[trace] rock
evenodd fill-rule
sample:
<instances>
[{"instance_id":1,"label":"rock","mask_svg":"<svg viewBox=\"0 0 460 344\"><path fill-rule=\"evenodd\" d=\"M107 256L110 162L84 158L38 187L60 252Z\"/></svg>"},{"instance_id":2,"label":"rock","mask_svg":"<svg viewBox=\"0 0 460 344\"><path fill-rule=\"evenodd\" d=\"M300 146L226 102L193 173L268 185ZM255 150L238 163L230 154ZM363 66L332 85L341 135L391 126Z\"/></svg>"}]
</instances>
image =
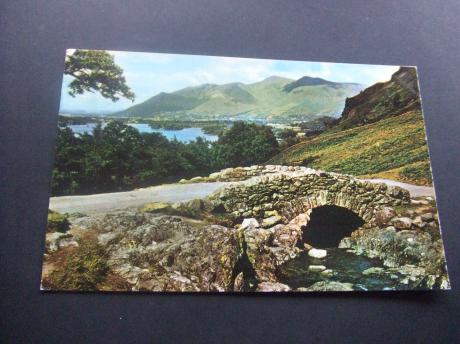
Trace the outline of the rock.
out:
<instances>
[{"instance_id":1,"label":"rock","mask_svg":"<svg viewBox=\"0 0 460 344\"><path fill-rule=\"evenodd\" d=\"M428 201L424 200L419 200L411 199L411 204L416 205L428 205L429 203Z\"/></svg>"},{"instance_id":2,"label":"rock","mask_svg":"<svg viewBox=\"0 0 460 344\"><path fill-rule=\"evenodd\" d=\"M308 268L309 271L314 272L321 272L327 269L326 268L326 267L322 265L310 265Z\"/></svg>"},{"instance_id":3,"label":"rock","mask_svg":"<svg viewBox=\"0 0 460 344\"><path fill-rule=\"evenodd\" d=\"M421 219L426 222L430 222L434 220L434 217L432 213L425 213L421 215Z\"/></svg>"},{"instance_id":4,"label":"rock","mask_svg":"<svg viewBox=\"0 0 460 344\"><path fill-rule=\"evenodd\" d=\"M165 213L171 210L171 206L169 203L163 202L151 202L153 203L149 203L143 206L142 210L143 212L154 213Z\"/></svg>"},{"instance_id":5,"label":"rock","mask_svg":"<svg viewBox=\"0 0 460 344\"><path fill-rule=\"evenodd\" d=\"M209 176L209 178L214 180L219 178L221 175L221 173L219 172L213 172L215 173L211 173Z\"/></svg>"},{"instance_id":6,"label":"rock","mask_svg":"<svg viewBox=\"0 0 460 344\"><path fill-rule=\"evenodd\" d=\"M259 225L258 221L254 218L245 218L242 223L240 227L240 229L245 230L243 229L250 228L255 228L259 227Z\"/></svg>"},{"instance_id":7,"label":"rock","mask_svg":"<svg viewBox=\"0 0 460 344\"><path fill-rule=\"evenodd\" d=\"M354 291L353 286L354 285L350 283L346 283L331 281L321 281L315 283L311 286L306 289L309 291Z\"/></svg>"},{"instance_id":8,"label":"rock","mask_svg":"<svg viewBox=\"0 0 460 344\"><path fill-rule=\"evenodd\" d=\"M281 216L280 216L274 215L276 216L273 216L263 219L261 226L265 228L271 227L279 223L283 220Z\"/></svg>"},{"instance_id":9,"label":"rock","mask_svg":"<svg viewBox=\"0 0 460 344\"><path fill-rule=\"evenodd\" d=\"M143 212L141 217L132 215L126 211L103 217L107 222L102 221L100 228L106 231L109 223L117 223L112 230L99 234L99 239L106 243L105 247L109 254L107 262L112 271L113 271L133 285L134 290L163 291L233 291L232 276L241 251L238 235L236 229L215 225L210 225L205 222L166 215L160 216ZM120 240L109 240L115 237L114 233L120 236Z\"/></svg>"},{"instance_id":10,"label":"rock","mask_svg":"<svg viewBox=\"0 0 460 344\"><path fill-rule=\"evenodd\" d=\"M304 287L300 287L298 288L294 291L301 292L305 292L309 291L308 288Z\"/></svg>"},{"instance_id":11,"label":"rock","mask_svg":"<svg viewBox=\"0 0 460 344\"><path fill-rule=\"evenodd\" d=\"M413 220L412 224L419 228L422 228L426 226L426 222L423 221L421 217L422 216L418 216Z\"/></svg>"},{"instance_id":12,"label":"rock","mask_svg":"<svg viewBox=\"0 0 460 344\"><path fill-rule=\"evenodd\" d=\"M293 224L294 224L301 227L301 226L305 226L309 220L310 219L309 214L311 211L309 212L300 214L293 219L288 223Z\"/></svg>"},{"instance_id":13,"label":"rock","mask_svg":"<svg viewBox=\"0 0 460 344\"><path fill-rule=\"evenodd\" d=\"M335 271L331 269L327 269L323 271L322 270L321 275L325 276L330 277L331 277L337 274L336 271Z\"/></svg>"},{"instance_id":14,"label":"rock","mask_svg":"<svg viewBox=\"0 0 460 344\"><path fill-rule=\"evenodd\" d=\"M265 217L268 217L279 216L278 211L274 210L272 211L265 211L264 213Z\"/></svg>"},{"instance_id":15,"label":"rock","mask_svg":"<svg viewBox=\"0 0 460 344\"><path fill-rule=\"evenodd\" d=\"M46 252L53 252L58 250L64 247L71 246L78 246L78 244L73 235L69 234L71 233L51 232L53 233L47 233L46 236Z\"/></svg>"},{"instance_id":16,"label":"rock","mask_svg":"<svg viewBox=\"0 0 460 344\"><path fill-rule=\"evenodd\" d=\"M191 178L190 181L190 182L195 183L204 181L204 178L200 176L196 176L198 177Z\"/></svg>"},{"instance_id":17,"label":"rock","mask_svg":"<svg viewBox=\"0 0 460 344\"><path fill-rule=\"evenodd\" d=\"M410 218L406 217L397 217L392 220L392 223L395 228L400 230L409 229L410 229L412 225L412 221Z\"/></svg>"},{"instance_id":18,"label":"rock","mask_svg":"<svg viewBox=\"0 0 460 344\"><path fill-rule=\"evenodd\" d=\"M277 282L263 282L258 284L257 289L258 292L286 292L291 291L291 289L288 285Z\"/></svg>"},{"instance_id":19,"label":"rock","mask_svg":"<svg viewBox=\"0 0 460 344\"><path fill-rule=\"evenodd\" d=\"M382 226L384 226L388 224L392 218L396 216L396 212L393 208L389 207L385 207L380 210L376 212L375 217L377 225Z\"/></svg>"},{"instance_id":20,"label":"rock","mask_svg":"<svg viewBox=\"0 0 460 344\"><path fill-rule=\"evenodd\" d=\"M308 255L311 257L320 259L326 257L327 255L327 251L322 249L319 249L313 248L308 251Z\"/></svg>"},{"instance_id":21,"label":"rock","mask_svg":"<svg viewBox=\"0 0 460 344\"><path fill-rule=\"evenodd\" d=\"M303 243L303 246L305 250L311 250L313 248L310 244L306 243Z\"/></svg>"},{"instance_id":22,"label":"rock","mask_svg":"<svg viewBox=\"0 0 460 344\"><path fill-rule=\"evenodd\" d=\"M99 244L104 246L108 245L111 241L118 237L118 233L114 232L109 232L107 233L103 233L98 235L98 242Z\"/></svg>"},{"instance_id":23,"label":"rock","mask_svg":"<svg viewBox=\"0 0 460 344\"><path fill-rule=\"evenodd\" d=\"M365 275L381 274L385 271L384 268L378 267L372 267L363 271L362 274Z\"/></svg>"},{"instance_id":24,"label":"rock","mask_svg":"<svg viewBox=\"0 0 460 344\"><path fill-rule=\"evenodd\" d=\"M244 291L244 285L243 272L240 272L236 277L234 283L234 287L233 291L240 291L240 292Z\"/></svg>"}]
</instances>

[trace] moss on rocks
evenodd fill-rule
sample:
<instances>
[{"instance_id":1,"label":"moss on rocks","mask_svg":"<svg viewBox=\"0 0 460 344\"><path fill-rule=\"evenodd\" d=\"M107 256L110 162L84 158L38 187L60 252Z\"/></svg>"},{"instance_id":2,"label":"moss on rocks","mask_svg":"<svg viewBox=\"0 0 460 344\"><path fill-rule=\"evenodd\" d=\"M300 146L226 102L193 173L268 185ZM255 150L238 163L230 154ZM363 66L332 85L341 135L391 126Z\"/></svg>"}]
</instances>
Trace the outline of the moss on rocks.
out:
<instances>
[{"instance_id":1,"label":"moss on rocks","mask_svg":"<svg viewBox=\"0 0 460 344\"><path fill-rule=\"evenodd\" d=\"M47 231L50 232L66 232L70 227L70 223L66 214L62 214L54 211L49 210L48 215L48 220Z\"/></svg>"}]
</instances>

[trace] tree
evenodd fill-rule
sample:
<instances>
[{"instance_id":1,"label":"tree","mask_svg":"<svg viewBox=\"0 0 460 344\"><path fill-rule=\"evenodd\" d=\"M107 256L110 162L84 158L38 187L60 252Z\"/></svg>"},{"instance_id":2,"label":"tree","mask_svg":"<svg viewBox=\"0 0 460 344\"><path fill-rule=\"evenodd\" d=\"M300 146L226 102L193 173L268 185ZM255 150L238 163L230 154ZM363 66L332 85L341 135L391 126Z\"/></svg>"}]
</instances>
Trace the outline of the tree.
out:
<instances>
[{"instance_id":1,"label":"tree","mask_svg":"<svg viewBox=\"0 0 460 344\"><path fill-rule=\"evenodd\" d=\"M248 166L265 162L279 151L278 143L270 127L248 123L240 122L235 122L233 126L222 134L214 145L213 150L213 161L216 168L220 168L242 166Z\"/></svg>"},{"instance_id":2,"label":"tree","mask_svg":"<svg viewBox=\"0 0 460 344\"><path fill-rule=\"evenodd\" d=\"M290 129L283 129L279 134L279 138L282 140L281 145L281 149L284 149L289 147L297 143L297 134L294 130Z\"/></svg>"},{"instance_id":3,"label":"tree","mask_svg":"<svg viewBox=\"0 0 460 344\"><path fill-rule=\"evenodd\" d=\"M75 52L66 56L65 67L64 74L74 77L69 86L69 94L74 97L78 94L82 94L86 91L92 92L97 91L104 97L116 101L123 97L128 99L134 101L135 95L126 84L126 80L123 75L123 71L119 66L115 64L113 56L105 51L85 50L75 50Z\"/></svg>"}]
</instances>

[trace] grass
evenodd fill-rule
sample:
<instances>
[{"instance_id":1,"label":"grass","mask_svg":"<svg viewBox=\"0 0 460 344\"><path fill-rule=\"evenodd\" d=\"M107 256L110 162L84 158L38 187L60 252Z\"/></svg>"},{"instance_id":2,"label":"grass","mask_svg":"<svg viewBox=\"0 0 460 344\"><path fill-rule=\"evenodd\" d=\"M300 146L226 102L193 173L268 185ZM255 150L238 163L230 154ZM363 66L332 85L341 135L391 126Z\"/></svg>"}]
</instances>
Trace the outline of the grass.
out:
<instances>
[{"instance_id":1,"label":"grass","mask_svg":"<svg viewBox=\"0 0 460 344\"><path fill-rule=\"evenodd\" d=\"M431 184L431 177L423 118L421 112L409 112L398 116L385 119L375 123L337 132L326 132L310 140L299 143L285 150L266 163L268 164L307 165L313 168L365 177L382 177L424 185Z\"/></svg>"},{"instance_id":2,"label":"grass","mask_svg":"<svg viewBox=\"0 0 460 344\"><path fill-rule=\"evenodd\" d=\"M48 221L47 230L50 232L66 232L70 227L70 223L68 219L67 215L63 214L53 211L49 210L48 213Z\"/></svg>"},{"instance_id":3,"label":"grass","mask_svg":"<svg viewBox=\"0 0 460 344\"><path fill-rule=\"evenodd\" d=\"M105 282L109 272L109 268L106 261L107 260L105 250L93 240L80 240L78 247L72 250L61 264L58 269L51 272L47 279L45 284L52 289L65 290L80 290L84 291L99 290L98 285Z\"/></svg>"}]
</instances>

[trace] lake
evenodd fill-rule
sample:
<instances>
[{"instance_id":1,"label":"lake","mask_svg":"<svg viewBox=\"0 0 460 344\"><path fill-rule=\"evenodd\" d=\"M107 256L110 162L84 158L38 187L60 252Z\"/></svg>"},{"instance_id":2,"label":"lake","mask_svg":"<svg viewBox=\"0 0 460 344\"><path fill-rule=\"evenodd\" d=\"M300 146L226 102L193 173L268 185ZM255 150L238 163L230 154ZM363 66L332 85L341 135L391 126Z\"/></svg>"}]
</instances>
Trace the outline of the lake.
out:
<instances>
[{"instance_id":1,"label":"lake","mask_svg":"<svg viewBox=\"0 0 460 344\"><path fill-rule=\"evenodd\" d=\"M141 133L151 133L155 132L163 134L168 140L173 140L175 137L178 141L185 142L189 142L195 140L200 137L209 141L213 142L217 140L218 136L204 133L201 128L186 128L177 130L159 129L155 129L151 128L149 124L143 123L137 123L133 124L128 124L138 130ZM80 135L86 133L91 134L97 123L88 123L87 124L77 125L67 125L76 135Z\"/></svg>"}]
</instances>

